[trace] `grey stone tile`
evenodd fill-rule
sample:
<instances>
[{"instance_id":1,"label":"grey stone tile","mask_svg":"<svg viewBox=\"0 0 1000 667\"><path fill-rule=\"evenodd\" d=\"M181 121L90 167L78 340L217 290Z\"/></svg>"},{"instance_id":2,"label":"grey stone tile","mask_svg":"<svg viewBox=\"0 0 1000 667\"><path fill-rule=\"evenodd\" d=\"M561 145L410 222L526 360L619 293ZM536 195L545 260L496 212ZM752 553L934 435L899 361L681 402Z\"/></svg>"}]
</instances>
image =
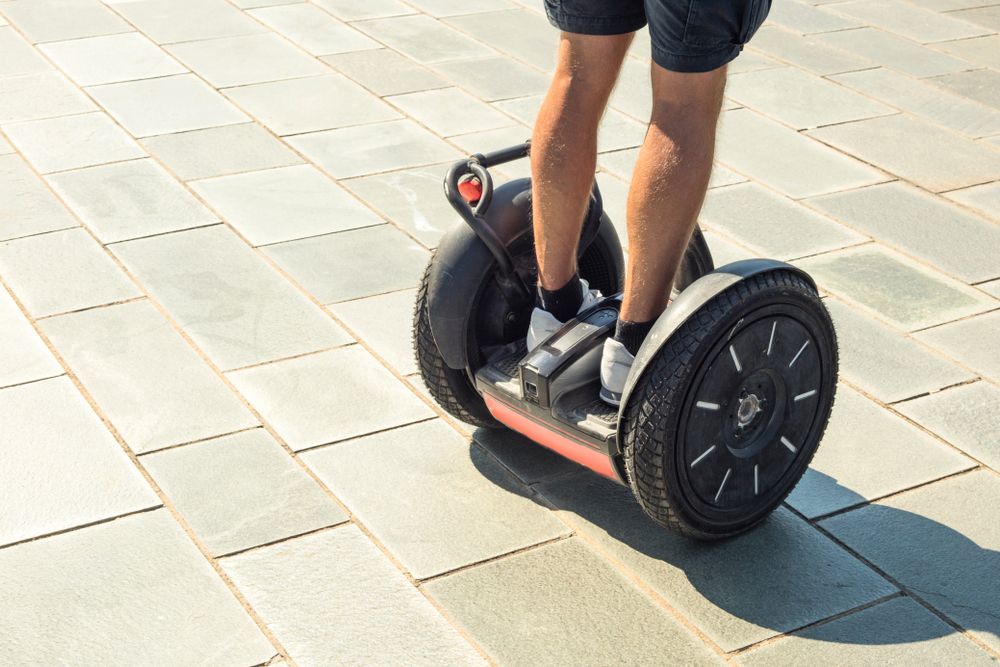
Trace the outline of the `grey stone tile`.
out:
<instances>
[{"instance_id":1,"label":"grey stone tile","mask_svg":"<svg viewBox=\"0 0 1000 667\"><path fill-rule=\"evenodd\" d=\"M1000 378L1000 358L996 350L996 341L1000 339L1000 311L994 311L989 313L955 322L921 332L916 335L919 339L940 350L976 371L996 380ZM995 299L988 305L996 307Z\"/></svg>"},{"instance_id":2,"label":"grey stone tile","mask_svg":"<svg viewBox=\"0 0 1000 667\"><path fill-rule=\"evenodd\" d=\"M0 269L7 283L34 318L94 306L141 296L141 293L89 235L81 229L70 229L0 243Z\"/></svg>"},{"instance_id":3,"label":"grey stone tile","mask_svg":"<svg viewBox=\"0 0 1000 667\"><path fill-rule=\"evenodd\" d=\"M814 39L820 43L869 59L882 65L916 77L927 77L962 71L971 67L968 62L925 47L899 36L872 28L861 28L854 30L838 31L815 36Z\"/></svg>"},{"instance_id":4,"label":"grey stone tile","mask_svg":"<svg viewBox=\"0 0 1000 667\"><path fill-rule=\"evenodd\" d=\"M794 67L784 67L757 71L731 76L728 80L726 94L734 100L796 129L803 129L894 114L896 110L853 92L848 89Z\"/></svg>"},{"instance_id":5,"label":"grey stone tile","mask_svg":"<svg viewBox=\"0 0 1000 667\"><path fill-rule=\"evenodd\" d=\"M547 448L532 441L518 433L508 429L498 429L476 428L472 434L476 442L496 458L521 481L527 484L532 484L562 474L579 472L579 465Z\"/></svg>"},{"instance_id":6,"label":"grey stone tile","mask_svg":"<svg viewBox=\"0 0 1000 667\"><path fill-rule=\"evenodd\" d=\"M739 242L764 256L771 256L781 259L789 259L818 253L864 242L868 239L858 233L781 196L752 183L742 183L710 191L698 219L710 227L724 232Z\"/></svg>"},{"instance_id":7,"label":"grey stone tile","mask_svg":"<svg viewBox=\"0 0 1000 667\"><path fill-rule=\"evenodd\" d=\"M958 19L972 22L983 27L989 32L994 33L1000 30L1000 12L995 5L976 7L954 12L953 16Z\"/></svg>"},{"instance_id":8,"label":"grey stone tile","mask_svg":"<svg viewBox=\"0 0 1000 667\"><path fill-rule=\"evenodd\" d=\"M996 249L1000 247L1000 228L953 205L913 187L899 183L889 183L808 200L810 205L880 240L893 245L967 282L976 282L1000 276L1000 265L997 261Z\"/></svg>"},{"instance_id":9,"label":"grey stone tile","mask_svg":"<svg viewBox=\"0 0 1000 667\"><path fill-rule=\"evenodd\" d=\"M148 80L111 84L89 88L88 92L134 136L139 138L246 122L250 119L209 86L192 75L181 75Z\"/></svg>"},{"instance_id":10,"label":"grey stone tile","mask_svg":"<svg viewBox=\"0 0 1000 667\"><path fill-rule=\"evenodd\" d=\"M991 35L982 37L937 43L934 48L978 65L995 69L1000 69L1000 35Z\"/></svg>"},{"instance_id":11,"label":"grey stone tile","mask_svg":"<svg viewBox=\"0 0 1000 667\"><path fill-rule=\"evenodd\" d=\"M412 340L412 324L416 292L414 288L345 302L330 306L329 310L371 347L381 357L401 375L409 375L417 372Z\"/></svg>"},{"instance_id":12,"label":"grey stone tile","mask_svg":"<svg viewBox=\"0 0 1000 667\"><path fill-rule=\"evenodd\" d=\"M105 114L99 112L4 125L4 131L17 148L41 174L145 157L147 153Z\"/></svg>"},{"instance_id":13,"label":"grey stone tile","mask_svg":"<svg viewBox=\"0 0 1000 667\"><path fill-rule=\"evenodd\" d=\"M650 65L648 61L640 61L633 58L626 58L622 65L618 81L609 101L611 107L629 115L636 120L646 122L651 118L652 104L652 90L650 82ZM550 77L546 77L547 84ZM539 92L545 93L545 89Z\"/></svg>"},{"instance_id":14,"label":"grey stone tile","mask_svg":"<svg viewBox=\"0 0 1000 667\"><path fill-rule=\"evenodd\" d=\"M518 6L508 0L411 0L411 4L423 12L436 17L444 17L470 14L514 8Z\"/></svg>"},{"instance_id":15,"label":"grey stone tile","mask_svg":"<svg viewBox=\"0 0 1000 667\"><path fill-rule=\"evenodd\" d=\"M265 23L302 48L316 56L379 48L381 45L314 5L302 3L270 7L249 11L251 15Z\"/></svg>"},{"instance_id":16,"label":"grey stone tile","mask_svg":"<svg viewBox=\"0 0 1000 667\"><path fill-rule=\"evenodd\" d=\"M0 551L0 566L7 575L0 583L0 593L7 602L0 610L0 620L9 633L0 647L0 659L12 663L60 664L65 663L199 664L204 662L235 666L264 663L276 652L222 581L165 510L142 514Z\"/></svg>"},{"instance_id":17,"label":"grey stone tile","mask_svg":"<svg viewBox=\"0 0 1000 667\"><path fill-rule=\"evenodd\" d=\"M129 25L98 0L12 0L4 3L3 11L9 21L16 26L34 43L73 39L97 35L126 32L132 29Z\"/></svg>"},{"instance_id":18,"label":"grey stone tile","mask_svg":"<svg viewBox=\"0 0 1000 667\"><path fill-rule=\"evenodd\" d=\"M264 32L265 28L224 0L135 0L135 1L113 1L114 8L139 29L160 44L176 42L200 40Z\"/></svg>"},{"instance_id":19,"label":"grey stone tile","mask_svg":"<svg viewBox=\"0 0 1000 667\"><path fill-rule=\"evenodd\" d=\"M381 219L351 196L328 177L309 164L293 166L221 177L191 183L194 190L253 245L263 245L349 229L382 224Z\"/></svg>"},{"instance_id":20,"label":"grey stone tile","mask_svg":"<svg viewBox=\"0 0 1000 667\"><path fill-rule=\"evenodd\" d=\"M496 53L484 44L470 38L440 22L423 15L375 19L352 24L370 36L420 63L425 64L455 59L492 56Z\"/></svg>"},{"instance_id":21,"label":"grey stone tile","mask_svg":"<svg viewBox=\"0 0 1000 667\"><path fill-rule=\"evenodd\" d=\"M145 138L141 143L183 181L221 176L237 173L301 164L302 160L286 146L257 124L248 123Z\"/></svg>"},{"instance_id":22,"label":"grey stone tile","mask_svg":"<svg viewBox=\"0 0 1000 667\"><path fill-rule=\"evenodd\" d=\"M797 632L789 638L767 646L740 657L740 663L746 665L788 666L805 664L834 667L838 665L913 664L995 665L995 660L934 615L909 598L899 597L879 604L823 625Z\"/></svg>"},{"instance_id":23,"label":"grey stone tile","mask_svg":"<svg viewBox=\"0 0 1000 667\"><path fill-rule=\"evenodd\" d=\"M233 372L228 376L293 450L297 451L378 431L433 417L433 413L427 405L396 379L369 354L358 346L350 346L329 351Z\"/></svg>"},{"instance_id":24,"label":"grey stone tile","mask_svg":"<svg viewBox=\"0 0 1000 667\"><path fill-rule=\"evenodd\" d=\"M956 95L949 94L935 87L883 68L879 68L830 77L835 81L851 87L867 95L884 101L903 110L972 138L984 137L1000 133L1000 111Z\"/></svg>"},{"instance_id":25,"label":"grey stone tile","mask_svg":"<svg viewBox=\"0 0 1000 667\"><path fill-rule=\"evenodd\" d=\"M518 124L492 130L471 133L449 137L449 142L459 147L467 155L479 152L488 152L521 144L530 138L531 130L522 125ZM530 177L530 160L526 159L516 161L504 164L491 171L496 186L509 179Z\"/></svg>"},{"instance_id":26,"label":"grey stone tile","mask_svg":"<svg viewBox=\"0 0 1000 667\"><path fill-rule=\"evenodd\" d=\"M902 114L811 130L810 135L899 176L935 192L973 185L989 180L1000 178L1000 154L971 140ZM913 137L920 137L920 141L914 141Z\"/></svg>"},{"instance_id":27,"label":"grey stone tile","mask_svg":"<svg viewBox=\"0 0 1000 667\"><path fill-rule=\"evenodd\" d=\"M397 171L340 181L341 185L352 191L369 205L429 248L435 247L444 233L458 224L464 224L443 195L442 184L449 165L443 164L414 169Z\"/></svg>"},{"instance_id":28,"label":"grey stone tile","mask_svg":"<svg viewBox=\"0 0 1000 667\"><path fill-rule=\"evenodd\" d=\"M988 283L981 284L976 287L1000 299L1000 280L996 280Z\"/></svg>"},{"instance_id":29,"label":"grey stone tile","mask_svg":"<svg viewBox=\"0 0 1000 667\"><path fill-rule=\"evenodd\" d=\"M474 37L478 40L517 58L547 71L554 69L558 32L539 11L523 8L448 18L445 22Z\"/></svg>"},{"instance_id":30,"label":"grey stone tile","mask_svg":"<svg viewBox=\"0 0 1000 667\"><path fill-rule=\"evenodd\" d=\"M747 48L742 51L738 57L729 64L727 71L730 74L734 74L773 67L779 67L784 65L776 60L756 51L751 48ZM759 37L755 36L754 41ZM772 26L764 26L769 28Z\"/></svg>"},{"instance_id":31,"label":"grey stone tile","mask_svg":"<svg viewBox=\"0 0 1000 667\"><path fill-rule=\"evenodd\" d=\"M6 290L0 288L0 388L12 385L61 375L63 370L9 295Z\"/></svg>"},{"instance_id":32,"label":"grey stone tile","mask_svg":"<svg viewBox=\"0 0 1000 667\"><path fill-rule=\"evenodd\" d=\"M278 135L297 134L346 126L385 121L401 118L400 114L375 96L340 74L332 73L322 76L267 83L230 89L224 92L228 97L247 110Z\"/></svg>"},{"instance_id":33,"label":"grey stone tile","mask_svg":"<svg viewBox=\"0 0 1000 667\"><path fill-rule=\"evenodd\" d=\"M440 162L463 157L459 152L431 133L409 120L401 120L337 129L289 138L288 142L338 179Z\"/></svg>"},{"instance_id":34,"label":"grey stone tile","mask_svg":"<svg viewBox=\"0 0 1000 667\"><path fill-rule=\"evenodd\" d=\"M722 664L722 660L694 635L579 540L573 538L429 582L426 587L498 664L651 665L673 664L696 665ZM545 629L527 633L526 628Z\"/></svg>"},{"instance_id":35,"label":"grey stone tile","mask_svg":"<svg viewBox=\"0 0 1000 667\"><path fill-rule=\"evenodd\" d=\"M474 97L457 88L445 88L404 94L385 99L437 134L445 137L460 134L493 129L514 124L514 120Z\"/></svg>"},{"instance_id":36,"label":"grey stone tile","mask_svg":"<svg viewBox=\"0 0 1000 667\"><path fill-rule=\"evenodd\" d=\"M160 505L158 499L114 439L67 378L59 377L0 390L0 413L5 431L4 465L0 470L0 497L5 510L0 516L0 544L8 544ZM5 595L8 604L3 605L4 613L12 613L11 599ZM38 595L38 589L25 589L27 594ZM39 419L39 409L44 409L45 419Z\"/></svg>"},{"instance_id":37,"label":"grey stone tile","mask_svg":"<svg viewBox=\"0 0 1000 667\"><path fill-rule=\"evenodd\" d=\"M905 330L915 330L948 321L994 307L994 302L983 294L945 276L924 268L905 258L876 244L870 244L796 261L796 264L813 275L822 288L862 306L871 312Z\"/></svg>"},{"instance_id":38,"label":"grey stone tile","mask_svg":"<svg viewBox=\"0 0 1000 667\"><path fill-rule=\"evenodd\" d=\"M833 317L839 342L839 372L842 377L882 402L893 403L951 385L970 380L974 377L971 373L948 361L928 348L833 298L828 298L824 302Z\"/></svg>"},{"instance_id":39,"label":"grey stone tile","mask_svg":"<svg viewBox=\"0 0 1000 667\"><path fill-rule=\"evenodd\" d=\"M315 0L316 4L330 12L335 16L344 21L354 21L366 19L383 18L418 13L414 8L398 0L367 0L363 3L359 3L354 0Z\"/></svg>"},{"instance_id":40,"label":"grey stone tile","mask_svg":"<svg viewBox=\"0 0 1000 667\"><path fill-rule=\"evenodd\" d=\"M219 219L186 191L181 185L153 160L145 159L52 174L48 179L53 188L105 244L154 234L212 224Z\"/></svg>"},{"instance_id":41,"label":"grey stone tile","mask_svg":"<svg viewBox=\"0 0 1000 667\"><path fill-rule=\"evenodd\" d=\"M141 461L159 486L212 554L217 556L268 543L345 521L348 516L321 488L262 428L144 456Z\"/></svg>"},{"instance_id":42,"label":"grey stone tile","mask_svg":"<svg viewBox=\"0 0 1000 667\"><path fill-rule=\"evenodd\" d=\"M0 27L0 78L4 78L19 75L41 73L50 70L50 66L12 27Z\"/></svg>"},{"instance_id":43,"label":"grey stone tile","mask_svg":"<svg viewBox=\"0 0 1000 667\"><path fill-rule=\"evenodd\" d=\"M23 236L73 227L78 224L40 179L18 155L2 155L0 159L0 240L7 240Z\"/></svg>"},{"instance_id":44,"label":"grey stone tile","mask_svg":"<svg viewBox=\"0 0 1000 667\"><path fill-rule=\"evenodd\" d=\"M535 486L559 508L564 519L635 573L636 577L725 650L731 651L830 616L894 592L894 588L815 529L785 509L778 509L767 521L749 533L727 541L708 544L696 542L657 526L643 513L629 490L587 471Z\"/></svg>"},{"instance_id":45,"label":"grey stone tile","mask_svg":"<svg viewBox=\"0 0 1000 667\"><path fill-rule=\"evenodd\" d=\"M430 254L418 244L389 224L371 227L268 246L263 251L299 282L322 303L331 303L413 287L417 286Z\"/></svg>"},{"instance_id":46,"label":"grey stone tile","mask_svg":"<svg viewBox=\"0 0 1000 667\"><path fill-rule=\"evenodd\" d=\"M723 112L718 138L717 160L794 199L804 198L889 180L877 171L862 163L746 109ZM803 165L811 165L808 170L803 169Z\"/></svg>"},{"instance_id":47,"label":"grey stone tile","mask_svg":"<svg viewBox=\"0 0 1000 667\"><path fill-rule=\"evenodd\" d=\"M322 58L326 62L344 74L380 96L399 94L448 86L447 81L432 71L389 49L377 49L339 54Z\"/></svg>"},{"instance_id":48,"label":"grey stone tile","mask_svg":"<svg viewBox=\"0 0 1000 667\"><path fill-rule=\"evenodd\" d=\"M977 70L967 71L931 78L929 82L942 88L995 108L1000 108L1000 73L989 69L979 69Z\"/></svg>"},{"instance_id":49,"label":"grey stone tile","mask_svg":"<svg viewBox=\"0 0 1000 667\"><path fill-rule=\"evenodd\" d=\"M423 579L567 534L569 529L527 496L528 491L505 472L492 458L468 443L446 423L436 420L361 438L303 454L303 460L416 579Z\"/></svg>"},{"instance_id":50,"label":"grey stone tile","mask_svg":"<svg viewBox=\"0 0 1000 667\"><path fill-rule=\"evenodd\" d=\"M309 352L349 342L350 338L314 305L298 292L230 231L222 225L113 245L112 250L158 301L218 366L228 369Z\"/></svg>"},{"instance_id":51,"label":"grey stone tile","mask_svg":"<svg viewBox=\"0 0 1000 667\"><path fill-rule=\"evenodd\" d=\"M104 36L44 44L39 48L79 86L88 86L159 77L184 73L188 70L142 34L132 32L116 35Z\"/></svg>"},{"instance_id":52,"label":"grey stone tile","mask_svg":"<svg viewBox=\"0 0 1000 667\"><path fill-rule=\"evenodd\" d=\"M772 25L766 25L757 32L752 42L754 48L816 74L825 75L862 69L875 66L875 62L855 54L828 46L815 40ZM791 3L780 3L772 6L772 14L778 7L787 6Z\"/></svg>"},{"instance_id":53,"label":"grey stone tile","mask_svg":"<svg viewBox=\"0 0 1000 667\"><path fill-rule=\"evenodd\" d=\"M980 381L955 387L899 404L896 408L902 413L995 470L1000 471L1000 441L996 436L1000 431L1000 390L995 385Z\"/></svg>"},{"instance_id":54,"label":"grey stone tile","mask_svg":"<svg viewBox=\"0 0 1000 667\"><path fill-rule=\"evenodd\" d=\"M727 238L720 235L711 230L703 228L703 232L708 243L712 254L715 266L720 267L732 262L754 257L754 253Z\"/></svg>"},{"instance_id":55,"label":"grey stone tile","mask_svg":"<svg viewBox=\"0 0 1000 667\"><path fill-rule=\"evenodd\" d=\"M849 2L837 3L829 8L835 13L853 17L868 24L899 35L920 43L937 42L986 35L992 32L972 23L947 16L897 0L856 0Z\"/></svg>"},{"instance_id":56,"label":"grey stone tile","mask_svg":"<svg viewBox=\"0 0 1000 667\"><path fill-rule=\"evenodd\" d=\"M647 126L613 109L609 109L604 113L598 132L598 148L599 152L611 151L640 145L644 138ZM529 127L533 126L543 98L542 94L536 96L517 98L493 103L496 107L515 117Z\"/></svg>"},{"instance_id":57,"label":"grey stone tile","mask_svg":"<svg viewBox=\"0 0 1000 667\"><path fill-rule=\"evenodd\" d=\"M0 137L0 156L7 155L15 152L14 149L6 139Z\"/></svg>"},{"instance_id":58,"label":"grey stone tile","mask_svg":"<svg viewBox=\"0 0 1000 667\"><path fill-rule=\"evenodd\" d=\"M495 57L467 60L452 61L436 64L433 68L481 99L491 101L541 93L547 90L549 83L548 77L534 69L507 57Z\"/></svg>"},{"instance_id":59,"label":"grey stone tile","mask_svg":"<svg viewBox=\"0 0 1000 667\"><path fill-rule=\"evenodd\" d=\"M985 6L993 4L993 0L914 0L914 4L929 9L940 12L949 12L960 9L965 9Z\"/></svg>"},{"instance_id":60,"label":"grey stone tile","mask_svg":"<svg viewBox=\"0 0 1000 667\"><path fill-rule=\"evenodd\" d=\"M853 18L832 12L822 7L815 7L808 3L795 0L787 0L771 6L768 16L769 23L774 23L801 34L809 34L843 30L860 27L862 23Z\"/></svg>"},{"instance_id":61,"label":"grey stone tile","mask_svg":"<svg viewBox=\"0 0 1000 667\"><path fill-rule=\"evenodd\" d=\"M239 400L171 327L148 301L143 300L47 319L40 323L45 333L132 451L137 454L255 426L258 422Z\"/></svg>"},{"instance_id":62,"label":"grey stone tile","mask_svg":"<svg viewBox=\"0 0 1000 667\"><path fill-rule=\"evenodd\" d=\"M59 73L52 71L0 78L0 124L29 120L55 117L92 111L97 108L83 93Z\"/></svg>"},{"instance_id":63,"label":"grey stone tile","mask_svg":"<svg viewBox=\"0 0 1000 667\"><path fill-rule=\"evenodd\" d=\"M946 193L946 197L978 211L995 220L1000 221L1000 183L995 182Z\"/></svg>"},{"instance_id":64,"label":"grey stone tile","mask_svg":"<svg viewBox=\"0 0 1000 667\"><path fill-rule=\"evenodd\" d=\"M255 35L248 35L182 43L166 47L170 53L216 88L229 87L322 74L328 71L326 67L273 33Z\"/></svg>"},{"instance_id":65,"label":"grey stone tile","mask_svg":"<svg viewBox=\"0 0 1000 667\"><path fill-rule=\"evenodd\" d=\"M634 167L641 147L638 147L598 154L598 164L601 169L625 181L630 182ZM747 182L746 178L716 163L713 168L709 184L709 189Z\"/></svg>"},{"instance_id":66,"label":"grey stone tile","mask_svg":"<svg viewBox=\"0 0 1000 667\"><path fill-rule=\"evenodd\" d=\"M1000 646L1000 580L994 575L1000 565L1000 523L983 519L983 509L996 507L1000 502L1000 478L988 471L979 471L940 482L824 521L821 525L854 550L995 650Z\"/></svg>"},{"instance_id":67,"label":"grey stone tile","mask_svg":"<svg viewBox=\"0 0 1000 667\"><path fill-rule=\"evenodd\" d=\"M356 527L350 526L300 538L223 560L223 567L298 665L346 664L477 665L485 662L442 616Z\"/></svg>"},{"instance_id":68,"label":"grey stone tile","mask_svg":"<svg viewBox=\"0 0 1000 667\"><path fill-rule=\"evenodd\" d=\"M974 462L842 384L837 390L836 403L821 445L802 480L785 501L808 518L813 518L881 497L974 467Z\"/></svg>"}]
</instances>

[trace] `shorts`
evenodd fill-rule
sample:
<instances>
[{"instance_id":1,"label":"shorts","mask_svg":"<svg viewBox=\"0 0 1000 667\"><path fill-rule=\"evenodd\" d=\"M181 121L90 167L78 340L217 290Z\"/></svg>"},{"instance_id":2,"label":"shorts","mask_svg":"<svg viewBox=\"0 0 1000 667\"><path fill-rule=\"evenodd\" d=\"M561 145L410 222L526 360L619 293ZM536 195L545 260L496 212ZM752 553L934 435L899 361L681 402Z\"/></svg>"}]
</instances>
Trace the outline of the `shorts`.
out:
<instances>
[{"instance_id":1,"label":"shorts","mask_svg":"<svg viewBox=\"0 0 1000 667\"><path fill-rule=\"evenodd\" d=\"M612 35L633 32L649 23L653 62L668 70L678 72L707 72L723 66L735 58L765 20L770 9L771 0L544 0L547 15L551 23L565 32L592 35Z\"/></svg>"}]
</instances>

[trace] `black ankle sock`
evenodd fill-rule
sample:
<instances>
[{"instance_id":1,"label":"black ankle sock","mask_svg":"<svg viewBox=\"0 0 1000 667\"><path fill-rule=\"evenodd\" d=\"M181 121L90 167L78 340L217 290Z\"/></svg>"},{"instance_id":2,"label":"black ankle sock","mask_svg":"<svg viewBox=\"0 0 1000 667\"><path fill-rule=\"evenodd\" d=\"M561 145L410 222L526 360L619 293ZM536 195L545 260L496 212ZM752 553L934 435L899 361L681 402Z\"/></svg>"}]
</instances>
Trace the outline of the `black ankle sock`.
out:
<instances>
[{"instance_id":1,"label":"black ankle sock","mask_svg":"<svg viewBox=\"0 0 1000 667\"><path fill-rule=\"evenodd\" d=\"M653 327L655 320L644 322L632 322L621 319L619 319L616 326L616 330L613 338L622 344L631 355L636 355L643 341Z\"/></svg>"},{"instance_id":2,"label":"black ankle sock","mask_svg":"<svg viewBox=\"0 0 1000 667\"><path fill-rule=\"evenodd\" d=\"M539 282L537 290L537 305L550 313L561 322L567 321L575 316L583 302L583 293L578 274L575 273L566 284L554 291L546 290Z\"/></svg>"}]
</instances>

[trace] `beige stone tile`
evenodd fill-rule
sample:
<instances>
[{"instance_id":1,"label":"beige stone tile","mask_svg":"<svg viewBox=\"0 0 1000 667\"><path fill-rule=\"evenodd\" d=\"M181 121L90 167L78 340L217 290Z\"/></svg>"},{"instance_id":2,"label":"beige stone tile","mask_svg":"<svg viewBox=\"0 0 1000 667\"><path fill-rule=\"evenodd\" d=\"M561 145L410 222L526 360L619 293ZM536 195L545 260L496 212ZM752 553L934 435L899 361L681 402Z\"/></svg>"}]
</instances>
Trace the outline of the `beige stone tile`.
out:
<instances>
[{"instance_id":1,"label":"beige stone tile","mask_svg":"<svg viewBox=\"0 0 1000 667\"><path fill-rule=\"evenodd\" d=\"M293 46L290 42L272 33L255 35L247 35L181 43L166 47L170 53L216 88L220 88L324 74L329 70L326 66Z\"/></svg>"},{"instance_id":2,"label":"beige stone tile","mask_svg":"<svg viewBox=\"0 0 1000 667\"><path fill-rule=\"evenodd\" d=\"M132 30L130 26L98 0L11 0L4 3L3 11L9 21L20 29L33 43L46 42L125 32Z\"/></svg>"},{"instance_id":3,"label":"beige stone tile","mask_svg":"<svg viewBox=\"0 0 1000 667\"><path fill-rule=\"evenodd\" d=\"M38 47L80 86L87 86L159 77L185 73L187 69L143 35L133 32L122 34L96 37L44 44Z\"/></svg>"},{"instance_id":4,"label":"beige stone tile","mask_svg":"<svg viewBox=\"0 0 1000 667\"><path fill-rule=\"evenodd\" d=\"M381 44L373 40L314 5L307 3L299 3L256 9L249 13L313 55L326 55L381 48Z\"/></svg>"},{"instance_id":5,"label":"beige stone tile","mask_svg":"<svg viewBox=\"0 0 1000 667\"><path fill-rule=\"evenodd\" d=\"M13 122L56 117L93 111L98 109L83 93L58 72L46 71L39 73L0 78L0 125Z\"/></svg>"},{"instance_id":6,"label":"beige stone tile","mask_svg":"<svg viewBox=\"0 0 1000 667\"><path fill-rule=\"evenodd\" d=\"M266 32L265 28L225 0L108 0L113 7L140 30L159 44L209 39Z\"/></svg>"},{"instance_id":7,"label":"beige stone tile","mask_svg":"<svg viewBox=\"0 0 1000 667\"><path fill-rule=\"evenodd\" d=\"M146 157L146 152L127 134L118 127L106 114L98 112L4 125L4 131L21 153L42 174Z\"/></svg>"},{"instance_id":8,"label":"beige stone tile","mask_svg":"<svg viewBox=\"0 0 1000 667\"><path fill-rule=\"evenodd\" d=\"M0 388L18 384L61 375L63 370L6 290L0 287Z\"/></svg>"}]
</instances>

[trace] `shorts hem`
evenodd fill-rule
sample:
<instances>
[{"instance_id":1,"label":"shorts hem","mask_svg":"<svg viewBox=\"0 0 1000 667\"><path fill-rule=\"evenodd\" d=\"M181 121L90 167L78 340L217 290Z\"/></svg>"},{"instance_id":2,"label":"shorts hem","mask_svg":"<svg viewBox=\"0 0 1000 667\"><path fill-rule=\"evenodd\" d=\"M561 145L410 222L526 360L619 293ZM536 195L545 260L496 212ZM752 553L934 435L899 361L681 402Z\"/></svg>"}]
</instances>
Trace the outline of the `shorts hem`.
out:
<instances>
[{"instance_id":1,"label":"shorts hem","mask_svg":"<svg viewBox=\"0 0 1000 667\"><path fill-rule=\"evenodd\" d=\"M652 47L652 59L658 65L669 71L684 73L702 73L712 71L726 65L738 56L743 47L738 44L732 44L715 51L697 55L671 53L655 46Z\"/></svg>"},{"instance_id":2,"label":"shorts hem","mask_svg":"<svg viewBox=\"0 0 1000 667\"><path fill-rule=\"evenodd\" d=\"M589 35L612 35L625 34L637 31L647 24L645 12L641 12L625 16L607 17L592 17L571 15L561 11L555 11L546 6L546 14L550 23L564 32Z\"/></svg>"}]
</instances>

